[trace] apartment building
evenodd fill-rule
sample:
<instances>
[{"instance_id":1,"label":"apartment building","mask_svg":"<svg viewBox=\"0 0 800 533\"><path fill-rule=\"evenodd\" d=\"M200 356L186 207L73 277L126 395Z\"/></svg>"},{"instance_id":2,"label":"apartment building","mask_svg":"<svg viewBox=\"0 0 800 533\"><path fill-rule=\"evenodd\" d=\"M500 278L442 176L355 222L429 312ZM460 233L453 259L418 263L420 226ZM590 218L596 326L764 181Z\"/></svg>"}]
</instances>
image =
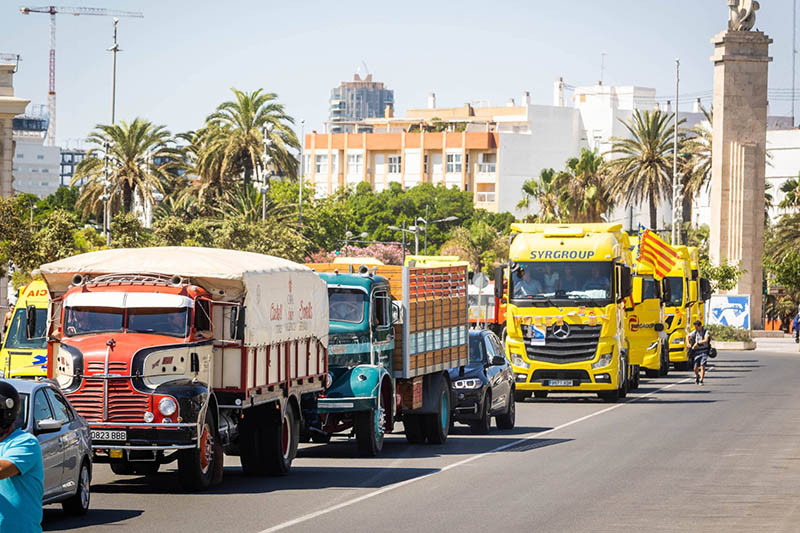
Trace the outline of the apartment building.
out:
<instances>
[{"instance_id":1,"label":"apartment building","mask_svg":"<svg viewBox=\"0 0 800 533\"><path fill-rule=\"evenodd\" d=\"M366 129L360 123L366 119L382 116L387 106L392 107L394 103L394 92L381 82L374 81L372 75L368 74L363 78L356 72L352 81L341 82L339 86L332 89L329 104L329 115L328 132L337 133L359 131Z\"/></svg>"},{"instance_id":2,"label":"apartment building","mask_svg":"<svg viewBox=\"0 0 800 533\"><path fill-rule=\"evenodd\" d=\"M13 136L16 146L12 168L13 180L13 188L15 192L31 193L43 198L55 192L61 184L61 148L43 145L48 125L48 117L33 115L24 115L13 118Z\"/></svg>"}]
</instances>

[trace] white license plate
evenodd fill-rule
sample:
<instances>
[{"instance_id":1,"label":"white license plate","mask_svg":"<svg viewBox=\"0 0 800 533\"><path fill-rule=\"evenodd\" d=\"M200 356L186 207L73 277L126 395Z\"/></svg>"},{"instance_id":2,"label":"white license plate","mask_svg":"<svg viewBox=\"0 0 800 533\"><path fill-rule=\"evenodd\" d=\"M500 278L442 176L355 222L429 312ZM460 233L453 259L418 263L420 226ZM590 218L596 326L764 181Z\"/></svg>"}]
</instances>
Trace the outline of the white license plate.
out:
<instances>
[{"instance_id":1,"label":"white license plate","mask_svg":"<svg viewBox=\"0 0 800 533\"><path fill-rule=\"evenodd\" d=\"M127 441L127 432L123 430L91 430L91 437L93 441Z\"/></svg>"},{"instance_id":2,"label":"white license plate","mask_svg":"<svg viewBox=\"0 0 800 533\"><path fill-rule=\"evenodd\" d=\"M548 381L549 386L565 386L569 387L573 386L573 381L571 380L549 380L549 383Z\"/></svg>"}]
</instances>

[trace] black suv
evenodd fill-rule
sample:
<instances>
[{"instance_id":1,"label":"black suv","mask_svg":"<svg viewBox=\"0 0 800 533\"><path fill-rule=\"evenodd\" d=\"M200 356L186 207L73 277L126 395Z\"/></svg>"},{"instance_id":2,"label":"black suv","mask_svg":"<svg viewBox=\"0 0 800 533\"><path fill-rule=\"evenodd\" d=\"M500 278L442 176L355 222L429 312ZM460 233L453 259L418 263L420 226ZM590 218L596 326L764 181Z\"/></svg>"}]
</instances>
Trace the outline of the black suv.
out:
<instances>
[{"instance_id":1,"label":"black suv","mask_svg":"<svg viewBox=\"0 0 800 533\"><path fill-rule=\"evenodd\" d=\"M469 361L467 365L449 370L453 387L454 411L452 419L457 422L469 424L473 433L484 434L490 432L492 415L496 418L497 427L501 429L512 429L515 424L515 382L511 366L505 357L502 345L495 334L487 330L470 330L469 335Z\"/></svg>"}]
</instances>

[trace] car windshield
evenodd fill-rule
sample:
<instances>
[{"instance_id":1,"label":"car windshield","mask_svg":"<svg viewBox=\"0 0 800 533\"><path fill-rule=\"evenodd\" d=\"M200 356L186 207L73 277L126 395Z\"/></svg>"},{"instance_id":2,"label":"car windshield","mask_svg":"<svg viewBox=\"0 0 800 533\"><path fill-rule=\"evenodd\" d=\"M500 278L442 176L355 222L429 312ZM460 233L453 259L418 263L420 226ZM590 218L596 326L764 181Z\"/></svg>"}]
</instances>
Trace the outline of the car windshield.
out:
<instances>
[{"instance_id":1,"label":"car windshield","mask_svg":"<svg viewBox=\"0 0 800 533\"><path fill-rule=\"evenodd\" d=\"M20 411L17 418L15 423L15 427L23 430L27 427L28 417L28 407L29 395L26 393L19 393L21 401Z\"/></svg>"},{"instance_id":2,"label":"car windshield","mask_svg":"<svg viewBox=\"0 0 800 533\"><path fill-rule=\"evenodd\" d=\"M483 342L482 336L478 335L470 335L469 340L469 363L481 363L485 361L484 353L482 348Z\"/></svg>"},{"instance_id":3,"label":"car windshield","mask_svg":"<svg viewBox=\"0 0 800 533\"><path fill-rule=\"evenodd\" d=\"M684 279L681 277L675 277L671 276L666 278L668 281L670 288L670 299L668 306L678 307L683 305L683 283Z\"/></svg>"},{"instance_id":4,"label":"car windshield","mask_svg":"<svg viewBox=\"0 0 800 533\"><path fill-rule=\"evenodd\" d=\"M337 288L331 288L329 291L329 320L334 321L356 323L361 323L364 318L365 305L367 296L365 292L359 289Z\"/></svg>"},{"instance_id":5,"label":"car windshield","mask_svg":"<svg viewBox=\"0 0 800 533\"><path fill-rule=\"evenodd\" d=\"M183 338L187 336L189 313L189 308L129 308L127 311L127 330L130 332L160 334L179 337Z\"/></svg>"},{"instance_id":6,"label":"car windshield","mask_svg":"<svg viewBox=\"0 0 800 533\"><path fill-rule=\"evenodd\" d=\"M5 345L5 349L46 349L46 343L45 332L47 320L47 309L43 309L37 308L35 312L36 318L36 325L34 338L28 339L26 329L26 310L22 308L15 310L6 338Z\"/></svg>"},{"instance_id":7,"label":"car windshield","mask_svg":"<svg viewBox=\"0 0 800 533\"><path fill-rule=\"evenodd\" d=\"M67 336L72 336L92 333L122 331L123 327L123 309L110 307L78 306L65 308L65 323L64 330Z\"/></svg>"},{"instance_id":8,"label":"car windshield","mask_svg":"<svg viewBox=\"0 0 800 533\"><path fill-rule=\"evenodd\" d=\"M517 262L517 267L511 277L511 296L516 302L537 301L549 302L556 300L576 301L589 299L606 301L611 299L613 287L612 280L613 264L609 262Z\"/></svg>"}]
</instances>

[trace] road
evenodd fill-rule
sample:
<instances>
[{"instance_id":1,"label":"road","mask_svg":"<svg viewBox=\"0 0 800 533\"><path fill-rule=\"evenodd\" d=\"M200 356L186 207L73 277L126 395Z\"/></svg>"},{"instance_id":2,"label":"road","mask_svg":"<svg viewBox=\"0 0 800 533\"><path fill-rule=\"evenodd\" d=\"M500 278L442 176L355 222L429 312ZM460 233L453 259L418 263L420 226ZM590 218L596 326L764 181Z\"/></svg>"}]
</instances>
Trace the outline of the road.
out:
<instances>
[{"instance_id":1,"label":"road","mask_svg":"<svg viewBox=\"0 0 800 533\"><path fill-rule=\"evenodd\" d=\"M56 505L45 508L44 530L181 532L216 531L395 531L538 531L703 530L798 531L800 518L800 354L781 350L779 343L753 352L721 352L702 388L685 371L645 382L624 404L606 404L592 398L559 396L518 405L516 430L473 437L466 426L458 426L445 446L406 445L402 433L389 437L381 459L352 458L354 445L343 440L326 445L303 445L289 477L256 479L243 477L237 458L226 458L225 483L206 494L182 494L171 468L153 477L115 477L105 465L99 465L94 476L91 514L79 519L68 519Z\"/></svg>"}]
</instances>

